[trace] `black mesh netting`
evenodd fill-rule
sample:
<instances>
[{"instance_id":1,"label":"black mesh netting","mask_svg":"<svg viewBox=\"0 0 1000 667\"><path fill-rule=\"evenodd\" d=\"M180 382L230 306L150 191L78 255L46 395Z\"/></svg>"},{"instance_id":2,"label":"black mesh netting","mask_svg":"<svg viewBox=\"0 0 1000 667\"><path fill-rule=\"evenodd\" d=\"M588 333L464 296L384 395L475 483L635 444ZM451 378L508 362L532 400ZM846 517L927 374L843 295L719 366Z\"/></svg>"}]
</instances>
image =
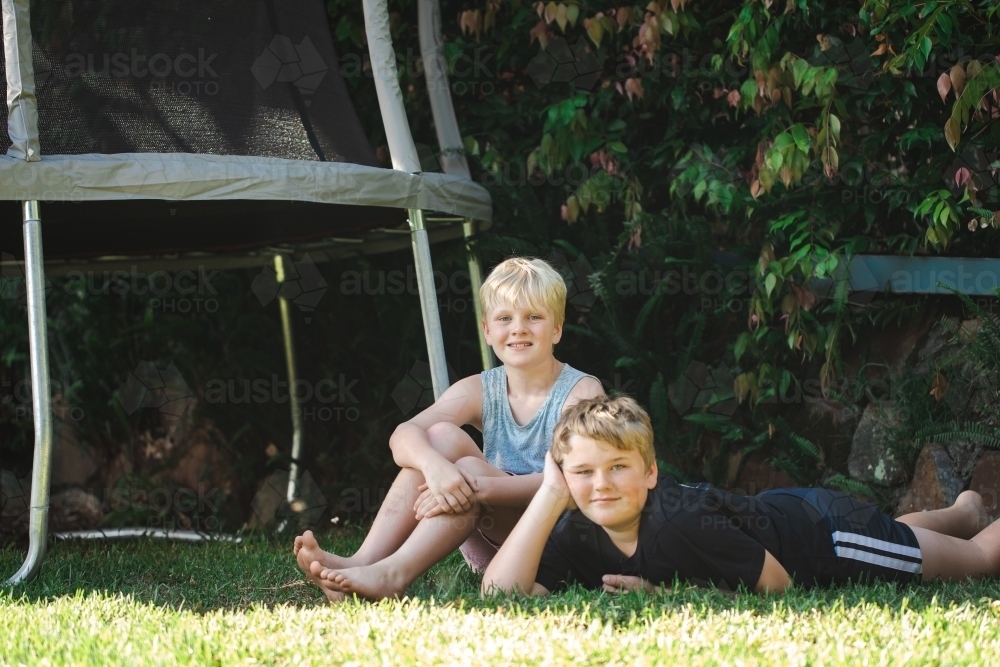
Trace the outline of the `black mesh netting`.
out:
<instances>
[{"instance_id":1,"label":"black mesh netting","mask_svg":"<svg viewBox=\"0 0 1000 667\"><path fill-rule=\"evenodd\" d=\"M35 0L30 4L42 152L48 154L175 152L260 156L310 160L344 161L372 166L378 164L360 124L339 71L322 2L318 0L117 0L113 1ZM8 148L5 107L2 112L3 149Z\"/></svg>"},{"instance_id":2,"label":"black mesh netting","mask_svg":"<svg viewBox=\"0 0 1000 667\"><path fill-rule=\"evenodd\" d=\"M322 0L34 0L30 6L42 155L129 152L222 154L347 162L379 167L340 75ZM401 212L363 207L283 203L186 205L168 202L60 204L42 204L47 256L60 256L241 248L284 240L306 239L400 221ZM0 247L19 255L20 228L9 223L20 218L14 202L0 203ZM0 105L0 151L9 148L6 105ZM0 94L6 97L6 84L0 76Z\"/></svg>"}]
</instances>

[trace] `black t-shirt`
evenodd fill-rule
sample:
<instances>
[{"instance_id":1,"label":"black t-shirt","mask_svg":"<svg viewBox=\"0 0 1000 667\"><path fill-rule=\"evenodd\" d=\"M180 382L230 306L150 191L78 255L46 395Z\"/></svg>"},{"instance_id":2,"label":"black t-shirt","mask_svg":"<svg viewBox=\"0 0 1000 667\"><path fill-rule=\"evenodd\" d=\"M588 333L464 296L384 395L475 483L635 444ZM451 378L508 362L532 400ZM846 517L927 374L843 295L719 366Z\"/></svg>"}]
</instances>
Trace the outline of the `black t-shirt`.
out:
<instances>
[{"instance_id":1,"label":"black t-shirt","mask_svg":"<svg viewBox=\"0 0 1000 667\"><path fill-rule=\"evenodd\" d=\"M650 492L640 520L638 544L634 555L627 557L619 551L605 531L576 510L564 513L555 526L545 547L535 581L554 593L575 582L592 589L600 589L605 574L639 576L655 584L671 584L676 577L696 584L734 590L741 584L752 590L759 580L767 549L781 563L785 555L797 559L803 549L814 550L811 545L818 536L816 516L809 514L800 498L778 494L747 496L729 493L711 486L677 484L672 477L661 476L655 488Z\"/></svg>"}]
</instances>

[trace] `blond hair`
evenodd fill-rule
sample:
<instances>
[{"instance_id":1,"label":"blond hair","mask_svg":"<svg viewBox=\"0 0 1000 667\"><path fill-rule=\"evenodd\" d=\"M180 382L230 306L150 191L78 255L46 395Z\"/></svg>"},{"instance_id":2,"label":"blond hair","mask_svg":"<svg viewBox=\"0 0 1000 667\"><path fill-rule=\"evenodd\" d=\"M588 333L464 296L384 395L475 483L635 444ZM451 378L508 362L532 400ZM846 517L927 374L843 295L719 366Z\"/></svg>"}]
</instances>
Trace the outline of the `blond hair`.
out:
<instances>
[{"instance_id":1,"label":"blond hair","mask_svg":"<svg viewBox=\"0 0 1000 667\"><path fill-rule=\"evenodd\" d=\"M638 451L647 469L655 462L654 439L650 419L645 410L632 398L625 396L609 397L602 396L583 400L565 410L555 428L551 450L554 460L561 465L571 448L569 442L573 434L605 443L621 451Z\"/></svg>"},{"instance_id":2,"label":"blond hair","mask_svg":"<svg viewBox=\"0 0 1000 667\"><path fill-rule=\"evenodd\" d=\"M561 274L547 262L541 259L526 257L514 257L503 261L494 268L480 288L480 300L482 305L484 321L494 308L506 305L515 306L525 305L530 308L549 311L558 327L564 322L567 293L565 281Z\"/></svg>"}]
</instances>

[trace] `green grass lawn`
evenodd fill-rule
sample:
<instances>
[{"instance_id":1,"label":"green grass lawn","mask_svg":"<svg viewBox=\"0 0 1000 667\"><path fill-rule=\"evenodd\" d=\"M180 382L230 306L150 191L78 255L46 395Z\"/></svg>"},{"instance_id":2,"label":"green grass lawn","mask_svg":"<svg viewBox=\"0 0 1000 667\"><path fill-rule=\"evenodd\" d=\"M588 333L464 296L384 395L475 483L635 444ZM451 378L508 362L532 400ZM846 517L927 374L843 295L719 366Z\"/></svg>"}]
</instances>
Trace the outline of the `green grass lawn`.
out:
<instances>
[{"instance_id":1,"label":"green grass lawn","mask_svg":"<svg viewBox=\"0 0 1000 667\"><path fill-rule=\"evenodd\" d=\"M621 596L576 591L543 600L478 598L478 581L456 553L415 583L404 601L328 605L319 590L305 583L295 566L289 544L254 538L243 544L184 545L150 541L113 544L54 544L40 578L26 587L0 590L0 665L77 664L289 664L394 663L499 664L522 663L730 665L903 664L1000 664L1000 582L910 587L864 586L763 597L747 594L731 597L709 590L679 589L654 595L632 594ZM320 541L326 548L355 549L357 535L345 530ZM22 553L0 550L0 577L10 576L21 563Z\"/></svg>"}]
</instances>

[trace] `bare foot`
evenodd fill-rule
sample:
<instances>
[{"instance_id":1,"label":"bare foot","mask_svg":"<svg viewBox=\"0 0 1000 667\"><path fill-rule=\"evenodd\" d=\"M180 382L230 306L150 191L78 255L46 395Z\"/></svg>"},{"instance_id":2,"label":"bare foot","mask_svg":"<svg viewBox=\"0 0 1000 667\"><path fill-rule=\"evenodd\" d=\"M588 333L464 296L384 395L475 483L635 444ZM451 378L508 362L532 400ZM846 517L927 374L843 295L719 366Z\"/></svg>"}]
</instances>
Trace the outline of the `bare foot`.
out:
<instances>
[{"instance_id":1,"label":"bare foot","mask_svg":"<svg viewBox=\"0 0 1000 667\"><path fill-rule=\"evenodd\" d=\"M345 601L347 596L342 592L337 589L328 581L321 577L322 572L330 571L325 568L317 561L313 561L307 571L307 575L324 593L330 602L338 603Z\"/></svg>"},{"instance_id":2,"label":"bare foot","mask_svg":"<svg viewBox=\"0 0 1000 667\"><path fill-rule=\"evenodd\" d=\"M344 600L344 595L326 585L325 581L312 571L312 566L315 562L319 571L332 567L350 567L350 559L340 557L322 550L319 546L312 531L307 530L304 534L295 538L293 550L300 568L313 583L320 587L331 601L340 601Z\"/></svg>"},{"instance_id":3,"label":"bare foot","mask_svg":"<svg viewBox=\"0 0 1000 667\"><path fill-rule=\"evenodd\" d=\"M355 594L362 598L370 600L378 600L397 597L403 594L411 582L403 573L382 561L373 565L340 570L326 569L321 572L321 576L334 590L347 595Z\"/></svg>"},{"instance_id":4,"label":"bare foot","mask_svg":"<svg viewBox=\"0 0 1000 667\"><path fill-rule=\"evenodd\" d=\"M321 549L312 531L308 530L301 535L295 538L293 550L298 562L299 566L306 574L310 573L309 566L312 561L319 561L324 568L335 569L341 569L363 565L350 557L342 557Z\"/></svg>"},{"instance_id":5,"label":"bare foot","mask_svg":"<svg viewBox=\"0 0 1000 667\"><path fill-rule=\"evenodd\" d=\"M971 534L965 539L969 539L982 530L990 523L989 516L982 498L979 493L971 490L967 490L959 494L955 503L955 507L962 507L970 514L970 522L974 527Z\"/></svg>"}]
</instances>

